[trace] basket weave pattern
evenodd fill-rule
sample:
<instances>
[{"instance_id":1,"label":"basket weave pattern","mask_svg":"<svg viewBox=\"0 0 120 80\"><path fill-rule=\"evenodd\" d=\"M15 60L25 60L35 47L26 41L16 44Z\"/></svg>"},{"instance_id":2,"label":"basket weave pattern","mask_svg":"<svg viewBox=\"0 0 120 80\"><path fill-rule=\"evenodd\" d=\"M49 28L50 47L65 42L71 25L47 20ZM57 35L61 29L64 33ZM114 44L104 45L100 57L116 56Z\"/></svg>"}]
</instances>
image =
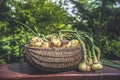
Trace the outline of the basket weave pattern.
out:
<instances>
[{"instance_id":1,"label":"basket weave pattern","mask_svg":"<svg viewBox=\"0 0 120 80\"><path fill-rule=\"evenodd\" d=\"M66 48L58 47L60 48L46 48L38 47L40 48L36 47L30 47L29 45L25 45L25 49L24 50L25 56L28 62L38 69L44 70L47 71L53 71L51 72L61 71L68 70L76 67L81 60L82 58L82 52L83 54L82 48L81 46Z\"/></svg>"}]
</instances>

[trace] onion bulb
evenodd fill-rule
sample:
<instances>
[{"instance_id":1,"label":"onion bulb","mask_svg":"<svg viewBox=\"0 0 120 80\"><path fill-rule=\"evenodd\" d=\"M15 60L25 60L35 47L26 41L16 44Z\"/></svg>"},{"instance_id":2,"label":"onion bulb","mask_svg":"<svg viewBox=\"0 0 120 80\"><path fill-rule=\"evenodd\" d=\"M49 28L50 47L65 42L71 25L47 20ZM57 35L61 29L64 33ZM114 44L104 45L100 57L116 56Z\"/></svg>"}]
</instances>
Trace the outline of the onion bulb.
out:
<instances>
[{"instance_id":1,"label":"onion bulb","mask_svg":"<svg viewBox=\"0 0 120 80\"><path fill-rule=\"evenodd\" d=\"M78 40L74 39L70 41L71 43L72 48L73 47L78 46L79 42Z\"/></svg>"},{"instance_id":2,"label":"onion bulb","mask_svg":"<svg viewBox=\"0 0 120 80\"><path fill-rule=\"evenodd\" d=\"M43 40L41 38L37 37L33 37L30 42L43 42Z\"/></svg>"},{"instance_id":3,"label":"onion bulb","mask_svg":"<svg viewBox=\"0 0 120 80\"><path fill-rule=\"evenodd\" d=\"M40 47L41 46L41 42L36 42L31 45L34 47Z\"/></svg>"},{"instance_id":4,"label":"onion bulb","mask_svg":"<svg viewBox=\"0 0 120 80\"><path fill-rule=\"evenodd\" d=\"M63 40L62 41L63 46L64 44L68 44L69 42L70 41L65 39Z\"/></svg>"},{"instance_id":5,"label":"onion bulb","mask_svg":"<svg viewBox=\"0 0 120 80\"><path fill-rule=\"evenodd\" d=\"M69 41L68 44L62 44L62 47L71 47L71 43Z\"/></svg>"},{"instance_id":6,"label":"onion bulb","mask_svg":"<svg viewBox=\"0 0 120 80\"><path fill-rule=\"evenodd\" d=\"M60 47L62 43L61 40L53 36L52 38L51 36L51 42L54 46L59 47Z\"/></svg>"},{"instance_id":7,"label":"onion bulb","mask_svg":"<svg viewBox=\"0 0 120 80\"><path fill-rule=\"evenodd\" d=\"M62 47L71 47L71 42L70 42L67 40L62 40Z\"/></svg>"},{"instance_id":8,"label":"onion bulb","mask_svg":"<svg viewBox=\"0 0 120 80\"><path fill-rule=\"evenodd\" d=\"M40 38L38 37L33 37L30 41L30 46L35 47L40 47L42 42L44 41Z\"/></svg>"},{"instance_id":9,"label":"onion bulb","mask_svg":"<svg viewBox=\"0 0 120 80\"><path fill-rule=\"evenodd\" d=\"M41 47L45 48L49 48L50 46L51 45L47 42L43 42L41 45Z\"/></svg>"},{"instance_id":10,"label":"onion bulb","mask_svg":"<svg viewBox=\"0 0 120 80\"><path fill-rule=\"evenodd\" d=\"M92 70L95 71L103 69L103 65L100 63L96 63L92 65Z\"/></svg>"},{"instance_id":11,"label":"onion bulb","mask_svg":"<svg viewBox=\"0 0 120 80\"><path fill-rule=\"evenodd\" d=\"M84 72L89 71L91 71L91 66L85 62L83 62L79 64L78 68L79 70Z\"/></svg>"}]
</instances>

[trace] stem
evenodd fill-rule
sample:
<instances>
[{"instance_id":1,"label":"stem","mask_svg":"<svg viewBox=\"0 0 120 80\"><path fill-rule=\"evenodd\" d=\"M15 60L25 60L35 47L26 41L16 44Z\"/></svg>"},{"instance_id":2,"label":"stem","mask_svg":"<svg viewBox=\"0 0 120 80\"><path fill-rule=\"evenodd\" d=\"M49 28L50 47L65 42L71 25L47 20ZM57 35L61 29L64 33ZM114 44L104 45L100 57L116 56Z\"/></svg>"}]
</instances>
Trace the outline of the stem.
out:
<instances>
[{"instance_id":1,"label":"stem","mask_svg":"<svg viewBox=\"0 0 120 80\"><path fill-rule=\"evenodd\" d=\"M59 37L62 42L63 39L63 35L60 31L59 33Z\"/></svg>"},{"instance_id":2,"label":"stem","mask_svg":"<svg viewBox=\"0 0 120 80\"><path fill-rule=\"evenodd\" d=\"M88 63L87 59L87 55L85 43L80 39L80 34L79 36L77 35L76 35L78 39L82 45L84 54L84 60L87 64Z\"/></svg>"},{"instance_id":3,"label":"stem","mask_svg":"<svg viewBox=\"0 0 120 80\"><path fill-rule=\"evenodd\" d=\"M98 63L98 61L95 53L94 44L92 48L93 59L94 63Z\"/></svg>"},{"instance_id":4,"label":"stem","mask_svg":"<svg viewBox=\"0 0 120 80\"><path fill-rule=\"evenodd\" d=\"M72 30L58 30L61 32L69 32L76 33L76 31Z\"/></svg>"},{"instance_id":5,"label":"stem","mask_svg":"<svg viewBox=\"0 0 120 80\"><path fill-rule=\"evenodd\" d=\"M41 35L36 27L34 25L34 28L38 34L39 37Z\"/></svg>"},{"instance_id":6,"label":"stem","mask_svg":"<svg viewBox=\"0 0 120 80\"><path fill-rule=\"evenodd\" d=\"M24 24L23 23L16 20L13 20L16 22L24 26L30 30L35 36L40 36L38 34L33 31L30 27Z\"/></svg>"},{"instance_id":7,"label":"stem","mask_svg":"<svg viewBox=\"0 0 120 80\"><path fill-rule=\"evenodd\" d=\"M100 49L96 46L95 45L95 50L96 50L98 54L97 58L98 56L98 61L100 61L100 56L101 52Z\"/></svg>"},{"instance_id":8,"label":"stem","mask_svg":"<svg viewBox=\"0 0 120 80\"><path fill-rule=\"evenodd\" d=\"M42 34L43 39L44 39L47 43L48 41L45 36L46 35Z\"/></svg>"},{"instance_id":9,"label":"stem","mask_svg":"<svg viewBox=\"0 0 120 80\"><path fill-rule=\"evenodd\" d=\"M88 49L88 54L90 58L91 60L92 58L92 57L90 49Z\"/></svg>"},{"instance_id":10,"label":"stem","mask_svg":"<svg viewBox=\"0 0 120 80\"><path fill-rule=\"evenodd\" d=\"M88 60L91 65L93 62L92 57L91 53L92 54L88 45L88 57L89 55Z\"/></svg>"},{"instance_id":11,"label":"stem","mask_svg":"<svg viewBox=\"0 0 120 80\"><path fill-rule=\"evenodd\" d=\"M93 61L94 63L98 63L98 61L95 53L95 49L94 45L93 38L88 36L89 35L84 35L90 40L91 44L92 47L90 48L92 49Z\"/></svg>"},{"instance_id":12,"label":"stem","mask_svg":"<svg viewBox=\"0 0 120 80\"><path fill-rule=\"evenodd\" d=\"M102 64L105 65L115 68L120 69L120 64L119 63L115 63L111 61L106 59L102 59Z\"/></svg>"}]
</instances>

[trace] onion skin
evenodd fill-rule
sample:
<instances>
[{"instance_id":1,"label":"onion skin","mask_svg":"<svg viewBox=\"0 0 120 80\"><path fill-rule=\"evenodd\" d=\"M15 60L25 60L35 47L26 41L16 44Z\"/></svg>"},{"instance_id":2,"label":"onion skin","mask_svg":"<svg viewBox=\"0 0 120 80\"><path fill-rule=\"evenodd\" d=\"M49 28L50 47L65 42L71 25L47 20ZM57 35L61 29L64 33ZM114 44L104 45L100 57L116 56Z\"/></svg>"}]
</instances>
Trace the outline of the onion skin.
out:
<instances>
[{"instance_id":1,"label":"onion skin","mask_svg":"<svg viewBox=\"0 0 120 80\"><path fill-rule=\"evenodd\" d=\"M103 65L100 63L96 63L92 65L92 69L93 71L102 70L103 69Z\"/></svg>"},{"instance_id":2,"label":"onion skin","mask_svg":"<svg viewBox=\"0 0 120 80\"><path fill-rule=\"evenodd\" d=\"M37 37L33 37L30 41L30 46L35 47L40 47L43 41L41 38Z\"/></svg>"},{"instance_id":3,"label":"onion skin","mask_svg":"<svg viewBox=\"0 0 120 80\"><path fill-rule=\"evenodd\" d=\"M41 42L36 42L35 45L35 47L40 47L41 46Z\"/></svg>"},{"instance_id":4,"label":"onion skin","mask_svg":"<svg viewBox=\"0 0 120 80\"><path fill-rule=\"evenodd\" d=\"M54 46L59 47L60 47L62 43L60 39L59 39L54 36L51 37L51 42Z\"/></svg>"},{"instance_id":5,"label":"onion skin","mask_svg":"<svg viewBox=\"0 0 120 80\"><path fill-rule=\"evenodd\" d=\"M41 42L32 42L31 41L30 46L35 47L40 47L41 46Z\"/></svg>"},{"instance_id":6,"label":"onion skin","mask_svg":"<svg viewBox=\"0 0 120 80\"><path fill-rule=\"evenodd\" d=\"M91 66L85 62L83 62L79 64L78 67L79 70L85 72L91 71Z\"/></svg>"},{"instance_id":7,"label":"onion skin","mask_svg":"<svg viewBox=\"0 0 120 80\"><path fill-rule=\"evenodd\" d=\"M51 45L47 42L43 42L41 45L41 47L45 48L49 48L50 46Z\"/></svg>"},{"instance_id":8,"label":"onion skin","mask_svg":"<svg viewBox=\"0 0 120 80\"><path fill-rule=\"evenodd\" d=\"M52 39L52 44L57 47L60 47L61 45L61 41L58 39L54 39L53 41Z\"/></svg>"},{"instance_id":9,"label":"onion skin","mask_svg":"<svg viewBox=\"0 0 120 80\"><path fill-rule=\"evenodd\" d=\"M65 39L66 40L62 40L62 45L70 43L69 42L69 41Z\"/></svg>"},{"instance_id":10,"label":"onion skin","mask_svg":"<svg viewBox=\"0 0 120 80\"><path fill-rule=\"evenodd\" d=\"M71 46L74 47L79 45L79 41L75 39L74 39L69 42L71 42Z\"/></svg>"},{"instance_id":11,"label":"onion skin","mask_svg":"<svg viewBox=\"0 0 120 80\"><path fill-rule=\"evenodd\" d=\"M88 64L90 65L94 64L93 63L92 59L89 58L88 60Z\"/></svg>"},{"instance_id":12,"label":"onion skin","mask_svg":"<svg viewBox=\"0 0 120 80\"><path fill-rule=\"evenodd\" d=\"M67 44L62 44L62 47L67 48L67 47L71 47L71 43L70 42Z\"/></svg>"},{"instance_id":13,"label":"onion skin","mask_svg":"<svg viewBox=\"0 0 120 80\"><path fill-rule=\"evenodd\" d=\"M43 42L43 40L41 38L37 37L33 37L30 42Z\"/></svg>"}]
</instances>

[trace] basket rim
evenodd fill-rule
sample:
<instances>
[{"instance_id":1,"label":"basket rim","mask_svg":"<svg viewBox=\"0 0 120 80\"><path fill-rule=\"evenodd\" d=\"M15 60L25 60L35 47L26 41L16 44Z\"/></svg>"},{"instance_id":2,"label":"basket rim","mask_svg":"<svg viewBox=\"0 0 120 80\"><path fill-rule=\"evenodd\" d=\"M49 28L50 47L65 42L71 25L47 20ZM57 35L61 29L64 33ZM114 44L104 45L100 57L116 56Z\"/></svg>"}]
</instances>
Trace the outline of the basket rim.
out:
<instances>
[{"instance_id":1,"label":"basket rim","mask_svg":"<svg viewBox=\"0 0 120 80\"><path fill-rule=\"evenodd\" d=\"M83 45L79 45L74 47L50 47L46 48L40 47L33 47L28 44L25 44L24 47L31 49L36 49L40 50L38 49L45 50L62 50L63 49L68 50L72 49L81 48L82 46Z\"/></svg>"}]
</instances>

